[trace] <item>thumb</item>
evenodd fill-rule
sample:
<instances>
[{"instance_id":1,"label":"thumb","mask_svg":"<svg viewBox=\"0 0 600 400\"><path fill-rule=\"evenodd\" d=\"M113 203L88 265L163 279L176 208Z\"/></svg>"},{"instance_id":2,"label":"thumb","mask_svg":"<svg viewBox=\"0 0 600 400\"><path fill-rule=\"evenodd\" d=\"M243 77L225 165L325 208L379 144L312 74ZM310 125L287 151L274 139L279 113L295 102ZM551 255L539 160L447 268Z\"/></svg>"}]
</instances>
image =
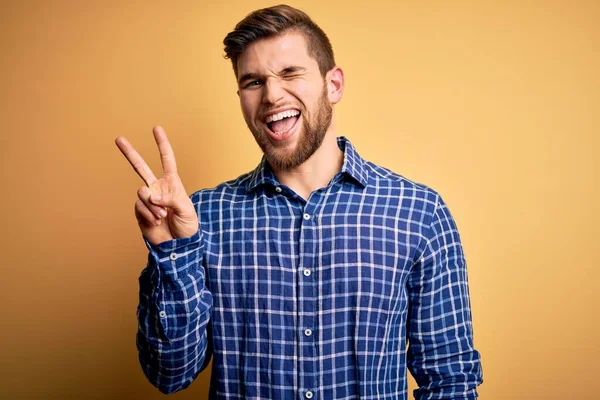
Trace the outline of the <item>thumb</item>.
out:
<instances>
[{"instance_id":1,"label":"thumb","mask_svg":"<svg viewBox=\"0 0 600 400\"><path fill-rule=\"evenodd\" d=\"M164 193L162 194L152 194L150 197L150 202L156 205L170 208L178 214L187 211L191 203L191 202L187 196L176 196L171 193Z\"/></svg>"}]
</instances>

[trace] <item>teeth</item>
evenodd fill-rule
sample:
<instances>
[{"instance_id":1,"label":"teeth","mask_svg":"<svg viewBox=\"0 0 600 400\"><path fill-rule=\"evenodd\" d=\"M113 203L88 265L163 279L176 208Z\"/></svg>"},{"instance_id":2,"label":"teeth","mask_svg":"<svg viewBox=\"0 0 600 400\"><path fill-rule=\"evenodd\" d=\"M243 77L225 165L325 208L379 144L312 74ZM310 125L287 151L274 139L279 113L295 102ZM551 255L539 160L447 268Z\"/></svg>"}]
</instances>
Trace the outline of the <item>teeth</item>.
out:
<instances>
[{"instance_id":1,"label":"teeth","mask_svg":"<svg viewBox=\"0 0 600 400\"><path fill-rule=\"evenodd\" d=\"M296 116L300 114L300 112L296 110L289 110L281 112L280 113L268 116L265 121L267 123L280 120L284 118Z\"/></svg>"}]
</instances>

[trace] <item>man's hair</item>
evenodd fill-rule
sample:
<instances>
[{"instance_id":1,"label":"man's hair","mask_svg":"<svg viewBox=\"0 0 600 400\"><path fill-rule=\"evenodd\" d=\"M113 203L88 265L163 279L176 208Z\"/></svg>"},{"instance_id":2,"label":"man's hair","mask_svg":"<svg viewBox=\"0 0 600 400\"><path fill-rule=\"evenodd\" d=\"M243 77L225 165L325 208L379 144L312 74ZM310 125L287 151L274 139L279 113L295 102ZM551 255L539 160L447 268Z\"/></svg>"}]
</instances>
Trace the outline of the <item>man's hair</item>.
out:
<instances>
[{"instance_id":1,"label":"man's hair","mask_svg":"<svg viewBox=\"0 0 600 400\"><path fill-rule=\"evenodd\" d=\"M302 33L306 41L308 55L317 61L321 75L324 77L335 65L333 50L330 42L323 30L313 22L309 16L302 11L286 5L278 5L272 7L256 10L248 15L236 25L234 30L227 35L223 41L225 48L225 57L231 60L236 77L238 76L237 63L238 58L248 45L259 39L273 37L292 32Z\"/></svg>"}]
</instances>

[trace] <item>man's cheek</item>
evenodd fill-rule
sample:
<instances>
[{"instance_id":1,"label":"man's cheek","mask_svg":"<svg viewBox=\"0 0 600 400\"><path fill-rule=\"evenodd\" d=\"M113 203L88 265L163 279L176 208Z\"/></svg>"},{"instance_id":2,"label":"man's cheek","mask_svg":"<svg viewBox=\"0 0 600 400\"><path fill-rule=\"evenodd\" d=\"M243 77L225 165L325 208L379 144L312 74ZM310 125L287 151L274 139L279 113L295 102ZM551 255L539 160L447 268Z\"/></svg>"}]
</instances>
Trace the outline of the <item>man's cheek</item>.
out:
<instances>
[{"instance_id":1,"label":"man's cheek","mask_svg":"<svg viewBox=\"0 0 600 400\"><path fill-rule=\"evenodd\" d=\"M243 103L242 102L241 107L242 115L247 123L251 121L253 119L251 110Z\"/></svg>"}]
</instances>

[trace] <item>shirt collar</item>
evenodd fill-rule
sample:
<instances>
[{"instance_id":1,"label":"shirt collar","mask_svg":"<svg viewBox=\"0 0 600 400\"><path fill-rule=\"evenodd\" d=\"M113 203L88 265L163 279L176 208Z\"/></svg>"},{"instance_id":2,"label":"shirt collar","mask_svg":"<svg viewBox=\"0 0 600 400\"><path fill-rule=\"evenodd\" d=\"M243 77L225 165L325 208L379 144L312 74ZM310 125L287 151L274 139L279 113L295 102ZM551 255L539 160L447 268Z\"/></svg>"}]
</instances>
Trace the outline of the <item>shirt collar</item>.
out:
<instances>
[{"instance_id":1,"label":"shirt collar","mask_svg":"<svg viewBox=\"0 0 600 400\"><path fill-rule=\"evenodd\" d=\"M362 187L366 187L368 182L368 174L366 166L366 162L358 153L350 141L350 140L343 136L339 136L337 140L338 147L344 152L344 159L341 171L336 176L335 180L338 176L345 177L349 177ZM252 191L258 187L266 184L270 184L275 186L280 185L265 156L263 156L258 166L251 172L247 190Z\"/></svg>"}]
</instances>

